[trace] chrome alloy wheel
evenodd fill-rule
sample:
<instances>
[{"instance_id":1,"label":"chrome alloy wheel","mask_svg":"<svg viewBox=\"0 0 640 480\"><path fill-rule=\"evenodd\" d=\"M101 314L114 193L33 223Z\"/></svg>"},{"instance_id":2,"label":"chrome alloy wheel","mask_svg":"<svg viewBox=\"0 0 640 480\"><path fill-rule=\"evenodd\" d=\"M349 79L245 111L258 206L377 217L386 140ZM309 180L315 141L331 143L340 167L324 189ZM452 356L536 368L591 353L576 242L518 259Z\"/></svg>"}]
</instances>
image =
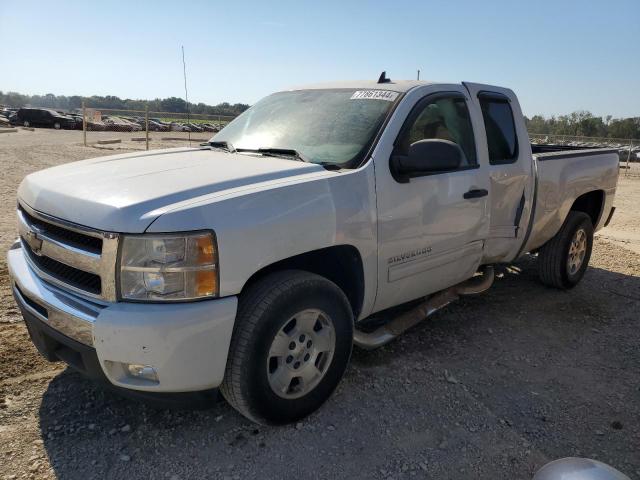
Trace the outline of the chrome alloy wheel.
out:
<instances>
[{"instance_id":1,"label":"chrome alloy wheel","mask_svg":"<svg viewBox=\"0 0 640 480\"><path fill-rule=\"evenodd\" d=\"M575 233L570 245L568 258L567 261L568 274L573 275L581 268L586 254L587 246L587 233L580 227Z\"/></svg>"},{"instance_id":2,"label":"chrome alloy wheel","mask_svg":"<svg viewBox=\"0 0 640 480\"><path fill-rule=\"evenodd\" d=\"M336 346L335 329L331 320L324 312L316 309L307 309L296 314L286 321L273 340L270 347L267 362L267 372L269 384L273 391L279 396L286 399L295 399L305 395L315 388L325 375L331 363Z\"/></svg>"}]
</instances>

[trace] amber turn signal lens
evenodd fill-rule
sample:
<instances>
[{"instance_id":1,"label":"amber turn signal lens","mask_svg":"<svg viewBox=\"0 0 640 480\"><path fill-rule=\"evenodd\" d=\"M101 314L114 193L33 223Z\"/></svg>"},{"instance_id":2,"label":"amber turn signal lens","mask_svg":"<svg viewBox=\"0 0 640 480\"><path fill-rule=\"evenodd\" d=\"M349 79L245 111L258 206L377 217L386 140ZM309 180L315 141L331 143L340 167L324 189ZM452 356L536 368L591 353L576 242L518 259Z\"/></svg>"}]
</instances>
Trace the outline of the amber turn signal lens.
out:
<instances>
[{"instance_id":1,"label":"amber turn signal lens","mask_svg":"<svg viewBox=\"0 0 640 480\"><path fill-rule=\"evenodd\" d=\"M211 296L217 294L218 285L217 284L217 272L214 270L205 270L201 271L196 271L196 294L199 296Z\"/></svg>"},{"instance_id":2,"label":"amber turn signal lens","mask_svg":"<svg viewBox=\"0 0 640 480\"><path fill-rule=\"evenodd\" d=\"M216 262L215 254L215 250L213 242L213 238L209 235L201 236L196 239L197 244L198 260L198 264L212 264Z\"/></svg>"}]
</instances>

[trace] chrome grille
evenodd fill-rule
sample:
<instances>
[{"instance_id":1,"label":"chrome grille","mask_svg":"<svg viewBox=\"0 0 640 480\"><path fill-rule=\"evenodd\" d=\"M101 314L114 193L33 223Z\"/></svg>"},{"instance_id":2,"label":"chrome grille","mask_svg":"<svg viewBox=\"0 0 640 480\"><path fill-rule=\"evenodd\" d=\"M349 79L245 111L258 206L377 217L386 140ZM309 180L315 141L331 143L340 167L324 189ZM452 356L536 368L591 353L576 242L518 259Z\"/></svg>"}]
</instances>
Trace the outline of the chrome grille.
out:
<instances>
[{"instance_id":1,"label":"chrome grille","mask_svg":"<svg viewBox=\"0 0 640 480\"><path fill-rule=\"evenodd\" d=\"M64 289L106 301L116 301L115 275L118 235L114 233L100 231L81 226L43 214L21 203L17 212L19 233L27 261L36 273L44 280L57 285Z\"/></svg>"},{"instance_id":2,"label":"chrome grille","mask_svg":"<svg viewBox=\"0 0 640 480\"><path fill-rule=\"evenodd\" d=\"M101 279L98 275L80 270L76 268L66 265L51 258L35 254L28 243L23 242L23 247L30 260L43 272L50 276L57 278L77 288L86 290L93 294L100 295L102 290L101 287Z\"/></svg>"},{"instance_id":3,"label":"chrome grille","mask_svg":"<svg viewBox=\"0 0 640 480\"><path fill-rule=\"evenodd\" d=\"M102 239L60 227L54 224L45 222L31 215L20 205L18 208L28 223L50 237L59 241L67 243L78 248L84 248L93 253L100 254L102 249Z\"/></svg>"}]
</instances>

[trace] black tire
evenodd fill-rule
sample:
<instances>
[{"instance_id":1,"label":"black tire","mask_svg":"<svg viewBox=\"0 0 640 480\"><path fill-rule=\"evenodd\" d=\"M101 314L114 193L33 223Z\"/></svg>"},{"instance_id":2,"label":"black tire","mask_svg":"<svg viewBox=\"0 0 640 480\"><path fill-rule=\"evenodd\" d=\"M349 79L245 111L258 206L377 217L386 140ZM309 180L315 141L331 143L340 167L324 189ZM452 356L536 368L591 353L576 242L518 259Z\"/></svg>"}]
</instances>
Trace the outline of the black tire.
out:
<instances>
[{"instance_id":1,"label":"black tire","mask_svg":"<svg viewBox=\"0 0 640 480\"><path fill-rule=\"evenodd\" d=\"M251 286L241 295L223 382L220 388L222 395L236 410L249 419L260 424L284 424L296 421L317 410L330 396L343 376L351 355L353 338L353 315L349 302L340 288L326 278L306 272L291 270L270 274ZM324 375L316 386L303 396L293 399L280 397L270 386L268 376L269 352L273 339L291 317L309 308L320 310L330 318L335 332L335 349Z\"/></svg>"},{"instance_id":2,"label":"black tire","mask_svg":"<svg viewBox=\"0 0 640 480\"><path fill-rule=\"evenodd\" d=\"M594 229L590 218L586 213L575 211L570 211L560 231L539 250L539 276L542 283L548 286L560 289L569 289L574 287L582 278L588 266L592 250ZM586 250L581 265L575 272L571 272L568 263L570 248L575 235L581 228L586 235Z\"/></svg>"},{"instance_id":3,"label":"black tire","mask_svg":"<svg viewBox=\"0 0 640 480\"><path fill-rule=\"evenodd\" d=\"M53 125L54 129L58 130L61 129L61 124L59 122L55 122Z\"/></svg>"}]
</instances>

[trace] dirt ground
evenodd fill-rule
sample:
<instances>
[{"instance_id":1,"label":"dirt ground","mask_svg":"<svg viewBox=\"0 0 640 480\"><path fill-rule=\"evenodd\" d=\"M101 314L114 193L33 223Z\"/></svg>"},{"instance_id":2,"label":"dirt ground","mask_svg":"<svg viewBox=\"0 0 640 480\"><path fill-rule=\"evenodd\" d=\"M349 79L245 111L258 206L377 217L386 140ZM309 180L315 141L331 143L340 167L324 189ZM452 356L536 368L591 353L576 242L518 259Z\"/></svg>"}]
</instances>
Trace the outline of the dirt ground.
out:
<instances>
[{"instance_id":1,"label":"dirt ground","mask_svg":"<svg viewBox=\"0 0 640 480\"><path fill-rule=\"evenodd\" d=\"M545 288L537 280L535 257L501 271L493 288L483 295L466 298L450 306L388 346L372 352L355 350L345 378L329 402L319 411L296 425L267 429L250 423L221 401L204 410L166 410L125 399L90 382L63 365L44 362L32 346L10 293L4 253L15 236L14 216L16 187L27 173L64 162L142 148L144 143L128 141L103 149L81 146L81 132L21 131L0 135L0 410L0 479L37 478L129 478L188 479L211 478L349 478L528 479L546 462L565 456L584 456L605 461L634 478L640 478L640 331L637 324L640 295L640 176L637 170L621 174L616 203L618 208L612 225L597 235L591 265L582 283L568 293ZM180 146L185 142L153 142L153 146Z\"/></svg>"}]
</instances>

